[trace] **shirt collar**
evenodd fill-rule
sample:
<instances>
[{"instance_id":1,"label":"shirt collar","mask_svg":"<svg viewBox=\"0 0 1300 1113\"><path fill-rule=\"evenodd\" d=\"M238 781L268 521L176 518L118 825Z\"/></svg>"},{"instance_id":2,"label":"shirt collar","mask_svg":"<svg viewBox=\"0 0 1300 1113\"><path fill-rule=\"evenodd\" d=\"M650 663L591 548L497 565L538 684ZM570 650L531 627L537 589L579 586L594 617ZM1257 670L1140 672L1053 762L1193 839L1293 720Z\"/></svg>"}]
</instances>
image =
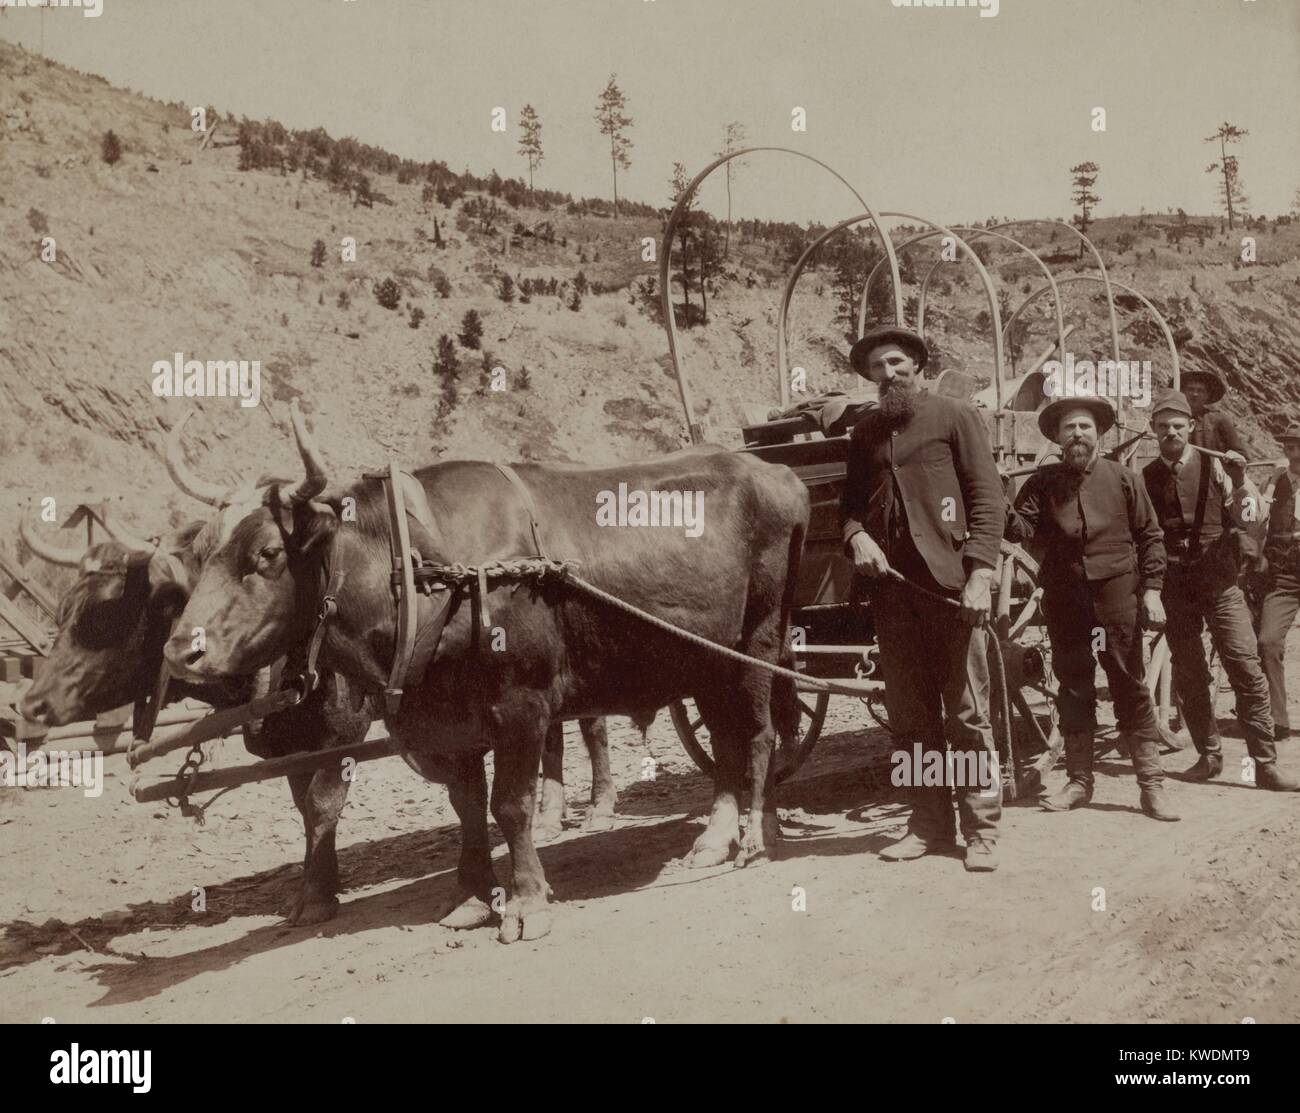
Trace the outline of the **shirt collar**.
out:
<instances>
[{"instance_id":1,"label":"shirt collar","mask_svg":"<svg viewBox=\"0 0 1300 1113\"><path fill-rule=\"evenodd\" d=\"M1190 442L1185 447L1181 457L1174 463L1181 467L1186 465L1192 457L1195 451ZM1162 464L1172 473L1174 465L1161 455L1159 458Z\"/></svg>"}]
</instances>

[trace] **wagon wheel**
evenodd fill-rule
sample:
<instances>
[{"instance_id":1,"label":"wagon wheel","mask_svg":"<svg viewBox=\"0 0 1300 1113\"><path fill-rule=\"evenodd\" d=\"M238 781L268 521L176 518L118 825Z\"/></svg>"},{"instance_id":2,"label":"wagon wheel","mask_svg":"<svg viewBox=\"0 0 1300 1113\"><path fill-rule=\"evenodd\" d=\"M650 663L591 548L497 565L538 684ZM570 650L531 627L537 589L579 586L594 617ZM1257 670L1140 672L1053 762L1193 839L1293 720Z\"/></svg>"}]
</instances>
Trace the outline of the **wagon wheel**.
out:
<instances>
[{"instance_id":1,"label":"wagon wheel","mask_svg":"<svg viewBox=\"0 0 1300 1113\"><path fill-rule=\"evenodd\" d=\"M1023 675L1019 685L1013 685L1007 695L1013 718L1012 731L1013 754L1001 754L1002 759L1016 761L1016 797L1034 795L1041 789L1044 776L1053 768L1064 746L1056 703L1057 688L1051 666L1051 650L1041 610L1042 590L1039 584L1039 565L1033 556L1021 546L1005 541L1001 544L1002 564L996 613L1004 657L1017 652L1025 666L1007 668L1010 682L1018 673ZM1000 725L1001 711L1000 700L990 709ZM1005 730L998 730L999 746L1005 739Z\"/></svg>"},{"instance_id":2,"label":"wagon wheel","mask_svg":"<svg viewBox=\"0 0 1300 1113\"><path fill-rule=\"evenodd\" d=\"M829 692L808 693L812 697L812 703L801 693L799 697L800 715L797 738L792 744L778 744L775 780L780 783L792 776L801 766L811 752L821 733L829 702ZM678 700L669 704L670 717L685 750L700 770L711 777L715 773L708 730L691 700Z\"/></svg>"},{"instance_id":3,"label":"wagon wheel","mask_svg":"<svg viewBox=\"0 0 1300 1113\"><path fill-rule=\"evenodd\" d=\"M1155 704L1157 721L1165 752L1185 749L1191 740L1183 731L1186 725L1182 715L1181 704L1172 684L1172 670L1169 646L1166 635L1162 632L1155 635L1150 645L1150 660L1146 671L1145 682ZM1208 629L1201 637L1209 674L1209 697L1212 720L1217 721L1220 698L1225 691L1231 691L1223 665Z\"/></svg>"}]
</instances>

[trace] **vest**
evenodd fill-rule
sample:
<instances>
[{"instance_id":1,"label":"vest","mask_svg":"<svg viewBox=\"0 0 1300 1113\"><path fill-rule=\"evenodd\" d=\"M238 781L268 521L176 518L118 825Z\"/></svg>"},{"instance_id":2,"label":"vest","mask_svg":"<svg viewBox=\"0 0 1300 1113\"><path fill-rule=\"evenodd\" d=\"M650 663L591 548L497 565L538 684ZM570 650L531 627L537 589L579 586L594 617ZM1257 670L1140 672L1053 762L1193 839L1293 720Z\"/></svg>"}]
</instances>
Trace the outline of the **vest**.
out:
<instances>
[{"instance_id":1,"label":"vest","mask_svg":"<svg viewBox=\"0 0 1300 1113\"><path fill-rule=\"evenodd\" d=\"M1143 469L1144 480L1165 537L1167 553L1171 561L1194 559L1217 543L1231 526L1225 522L1225 508L1219 484L1212 482L1213 465L1200 453L1194 451L1172 481L1168 466L1163 459L1155 459Z\"/></svg>"}]
</instances>

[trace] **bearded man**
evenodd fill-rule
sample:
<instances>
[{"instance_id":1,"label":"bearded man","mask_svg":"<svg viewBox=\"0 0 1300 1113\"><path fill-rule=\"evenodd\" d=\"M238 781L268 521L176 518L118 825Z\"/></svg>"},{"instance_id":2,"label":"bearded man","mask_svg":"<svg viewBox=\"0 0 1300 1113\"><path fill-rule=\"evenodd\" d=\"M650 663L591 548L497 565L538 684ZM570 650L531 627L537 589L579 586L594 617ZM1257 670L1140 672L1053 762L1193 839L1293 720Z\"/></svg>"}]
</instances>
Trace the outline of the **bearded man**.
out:
<instances>
[{"instance_id":1,"label":"bearded man","mask_svg":"<svg viewBox=\"0 0 1300 1113\"><path fill-rule=\"evenodd\" d=\"M1041 803L1050 812L1080 807L1092 800L1096 702L1095 676L1098 657L1106 674L1119 728L1126 735L1139 787L1141 811L1155 820L1178 821L1164 797L1155 709L1145 684L1142 627L1157 629L1165 623L1161 595L1166 559L1161 529L1144 486L1131 470L1098 455L1099 440L1117 422L1113 405L1105 397L1077 396L1054 400L1038 414L1040 431L1061 446L1061 462L1041 466L1026 482L1007 518L1007 536L1016 541L1036 541L1045 547L1038 580L1059 688L1057 702L1064 739L1068 783Z\"/></svg>"},{"instance_id":2,"label":"bearded man","mask_svg":"<svg viewBox=\"0 0 1300 1113\"><path fill-rule=\"evenodd\" d=\"M1005 505L987 434L974 405L921 390L919 380L929 354L921 336L902 328L880 328L867 333L850 351L851 367L880 388L880 404L853 427L841 508L844 544L858 574L868 577L888 715L899 750L945 753L945 739L962 758L952 764L967 771L962 784L923 785L919 762L908 779L911 807L907 835L881 852L882 859L900 861L955 849L954 794L966 847L965 869L975 872L995 870L1002 792L988 711L989 691L986 633ZM970 778L972 768L990 771L986 778Z\"/></svg>"}]
</instances>

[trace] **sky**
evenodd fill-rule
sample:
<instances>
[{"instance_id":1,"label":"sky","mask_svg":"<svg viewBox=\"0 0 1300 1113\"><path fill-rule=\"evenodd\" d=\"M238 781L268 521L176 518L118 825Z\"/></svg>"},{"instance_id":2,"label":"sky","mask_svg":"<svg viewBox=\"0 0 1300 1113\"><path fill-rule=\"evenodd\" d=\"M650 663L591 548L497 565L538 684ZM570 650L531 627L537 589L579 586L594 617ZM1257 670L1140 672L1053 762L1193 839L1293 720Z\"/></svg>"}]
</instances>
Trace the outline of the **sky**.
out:
<instances>
[{"instance_id":1,"label":"sky","mask_svg":"<svg viewBox=\"0 0 1300 1113\"><path fill-rule=\"evenodd\" d=\"M917 9L877 0L102 0L102 16L87 19L80 10L0 9L0 37L37 49L43 28L46 56L152 96L347 135L418 160L442 158L455 170L525 176L518 148L518 108L530 102L541 116L545 157L536 184L580 195L610 195L609 149L593 118L596 99L612 72L628 98L632 167L620 176L619 195L667 205L672 164L680 160L693 175L710 161L730 120L743 122L751 145L786 146L820 159L842 174L876 210L902 210L952 224L995 216L1058 216L1070 212L1070 166L1087 160L1100 164L1098 216L1181 207L1194 214L1216 210L1215 179L1204 171L1218 151L1204 140L1225 120L1251 132L1235 151L1252 212L1272 215L1292 208L1300 181L1300 0L998 0L994 18L974 8ZM829 223L862 210L845 186L803 158L756 152L733 178L736 215ZM703 207L720 214L726 198L719 171L700 193ZM495 106L506 107L510 128L502 135L489 126ZM806 110L807 131L790 128L795 107ZM1092 127L1096 107L1106 109L1106 131Z\"/></svg>"}]
</instances>

